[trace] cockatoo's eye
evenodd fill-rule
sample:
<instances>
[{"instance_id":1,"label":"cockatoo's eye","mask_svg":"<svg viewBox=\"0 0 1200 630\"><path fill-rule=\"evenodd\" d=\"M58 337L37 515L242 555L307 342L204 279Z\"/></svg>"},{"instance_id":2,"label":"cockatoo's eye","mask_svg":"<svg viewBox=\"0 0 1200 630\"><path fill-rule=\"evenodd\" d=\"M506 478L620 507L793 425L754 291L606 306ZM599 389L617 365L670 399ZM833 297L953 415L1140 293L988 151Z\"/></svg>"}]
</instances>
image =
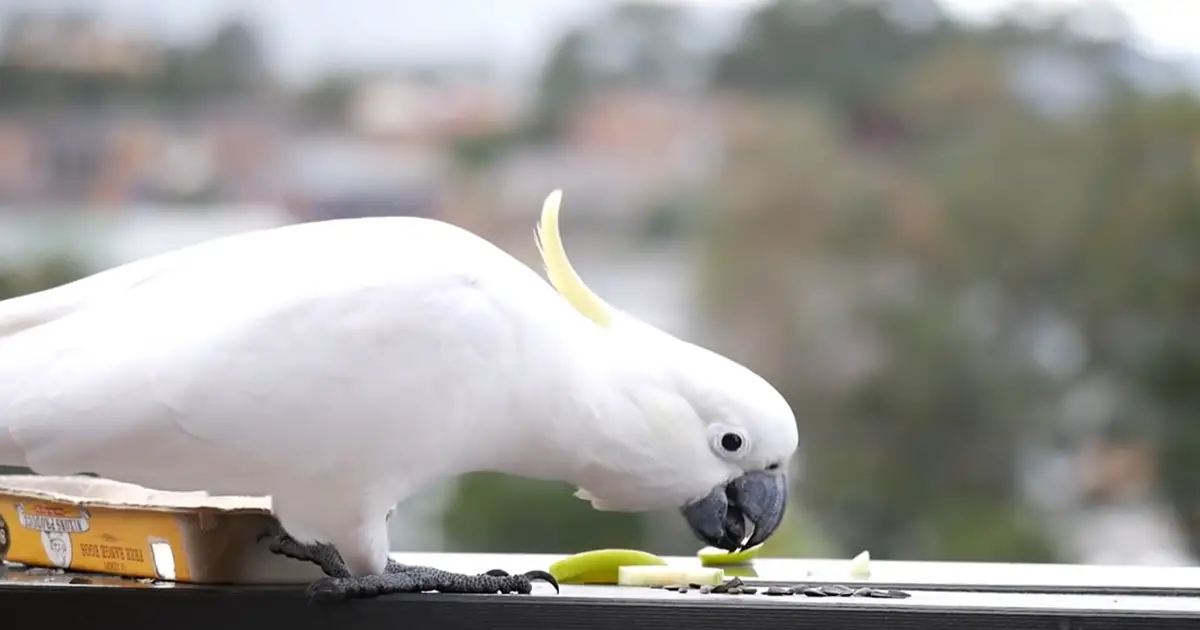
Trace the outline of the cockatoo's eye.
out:
<instances>
[{"instance_id":1,"label":"cockatoo's eye","mask_svg":"<svg viewBox=\"0 0 1200 630\"><path fill-rule=\"evenodd\" d=\"M749 441L743 433L736 431L727 430L716 435L714 446L721 452L728 455L736 455L741 453L747 449Z\"/></svg>"}]
</instances>

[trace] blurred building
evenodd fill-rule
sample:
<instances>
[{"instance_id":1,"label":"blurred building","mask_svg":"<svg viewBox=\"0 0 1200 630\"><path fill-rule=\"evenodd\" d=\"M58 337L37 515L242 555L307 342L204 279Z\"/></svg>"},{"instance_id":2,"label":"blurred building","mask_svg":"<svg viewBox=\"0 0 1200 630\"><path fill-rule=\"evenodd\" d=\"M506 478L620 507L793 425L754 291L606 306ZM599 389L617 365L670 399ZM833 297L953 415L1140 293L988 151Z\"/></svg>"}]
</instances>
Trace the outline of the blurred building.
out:
<instances>
[{"instance_id":1,"label":"blurred building","mask_svg":"<svg viewBox=\"0 0 1200 630\"><path fill-rule=\"evenodd\" d=\"M605 222L638 218L655 204L703 186L719 168L723 148L722 107L718 99L651 89L603 91L596 95L571 112L560 142L517 150L497 167L498 209L522 221L536 213L547 191L557 188L569 190L573 217L602 217Z\"/></svg>"},{"instance_id":2,"label":"blurred building","mask_svg":"<svg viewBox=\"0 0 1200 630\"><path fill-rule=\"evenodd\" d=\"M272 166L274 190L298 220L317 220L372 216L433 216L438 214L443 190L448 185L445 153L420 147L396 147L344 134L340 135L312 135L291 139L286 150Z\"/></svg>"},{"instance_id":3,"label":"blurred building","mask_svg":"<svg viewBox=\"0 0 1200 630\"><path fill-rule=\"evenodd\" d=\"M356 91L347 114L350 130L365 137L408 143L440 144L466 137L507 132L515 126L523 113L519 101L511 90L486 80L435 80L398 77L386 77L368 81Z\"/></svg>"},{"instance_id":4,"label":"blurred building","mask_svg":"<svg viewBox=\"0 0 1200 630\"><path fill-rule=\"evenodd\" d=\"M111 28L84 14L53 14L31 13L10 17L1 45L0 52L6 61L33 70L46 70L125 77L141 77L153 72L162 61L162 50L155 42L138 37L126 30Z\"/></svg>"},{"instance_id":5,"label":"blurred building","mask_svg":"<svg viewBox=\"0 0 1200 630\"><path fill-rule=\"evenodd\" d=\"M183 118L172 118L136 110L86 109L81 108L35 116L24 114L0 114L0 203L11 207L18 203L30 208L106 208L117 212L131 203L148 202L172 203L262 200L269 191L263 179L266 170L285 149L286 127L263 112L213 109Z\"/></svg>"}]
</instances>

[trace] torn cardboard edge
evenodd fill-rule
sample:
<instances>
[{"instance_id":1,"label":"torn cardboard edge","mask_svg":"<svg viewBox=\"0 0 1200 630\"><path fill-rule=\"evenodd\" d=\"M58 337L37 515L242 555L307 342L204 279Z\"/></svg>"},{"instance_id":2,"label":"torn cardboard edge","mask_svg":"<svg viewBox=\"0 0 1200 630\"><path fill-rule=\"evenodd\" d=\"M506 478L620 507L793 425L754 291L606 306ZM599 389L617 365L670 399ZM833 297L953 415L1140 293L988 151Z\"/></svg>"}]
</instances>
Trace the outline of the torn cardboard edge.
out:
<instances>
[{"instance_id":1,"label":"torn cardboard edge","mask_svg":"<svg viewBox=\"0 0 1200 630\"><path fill-rule=\"evenodd\" d=\"M0 548L0 559L31 566L126 577L206 584L288 584L309 582L324 575L316 565L274 554L268 549L269 540L258 538L277 522L272 514L270 497L223 496L200 492L161 491L111 479L81 476L0 475L0 522L8 549Z\"/></svg>"},{"instance_id":2,"label":"torn cardboard edge","mask_svg":"<svg viewBox=\"0 0 1200 630\"><path fill-rule=\"evenodd\" d=\"M156 490L133 484L99 477L79 476L62 477L29 475L0 475L0 493L13 493L49 501L63 501L78 505L117 508L134 508L157 511L213 510L230 513L244 512L270 514L271 506L271 497L233 496L212 495L203 491L178 492Z\"/></svg>"}]
</instances>

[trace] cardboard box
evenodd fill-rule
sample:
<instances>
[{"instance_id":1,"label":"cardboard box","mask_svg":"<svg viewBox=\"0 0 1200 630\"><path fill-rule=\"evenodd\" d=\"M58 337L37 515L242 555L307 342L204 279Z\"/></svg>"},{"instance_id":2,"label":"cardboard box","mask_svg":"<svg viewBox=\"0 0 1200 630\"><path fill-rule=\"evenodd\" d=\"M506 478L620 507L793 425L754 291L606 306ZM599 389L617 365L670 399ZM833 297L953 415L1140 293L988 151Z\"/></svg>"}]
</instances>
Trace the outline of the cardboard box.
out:
<instances>
[{"instance_id":1,"label":"cardboard box","mask_svg":"<svg viewBox=\"0 0 1200 630\"><path fill-rule=\"evenodd\" d=\"M121 482L85 476L60 477L15 475L0 477L0 560L31 566L128 577L191 583L222 584L307 583L323 575L316 565L273 554L258 536L276 522L270 511L270 498L215 496L202 492L163 492Z\"/></svg>"}]
</instances>

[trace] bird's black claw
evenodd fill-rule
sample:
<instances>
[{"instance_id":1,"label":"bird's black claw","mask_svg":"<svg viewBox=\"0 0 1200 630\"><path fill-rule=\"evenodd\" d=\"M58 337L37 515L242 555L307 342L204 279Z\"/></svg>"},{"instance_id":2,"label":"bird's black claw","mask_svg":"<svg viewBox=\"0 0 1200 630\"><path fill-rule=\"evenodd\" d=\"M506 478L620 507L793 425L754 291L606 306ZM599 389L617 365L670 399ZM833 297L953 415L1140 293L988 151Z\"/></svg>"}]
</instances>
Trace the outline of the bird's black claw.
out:
<instances>
[{"instance_id":1,"label":"bird's black claw","mask_svg":"<svg viewBox=\"0 0 1200 630\"><path fill-rule=\"evenodd\" d=\"M349 599L351 595L350 591L344 583L344 579L329 577L323 577L310 584L306 592L310 598L326 600L343 599Z\"/></svg>"},{"instance_id":2,"label":"bird's black claw","mask_svg":"<svg viewBox=\"0 0 1200 630\"><path fill-rule=\"evenodd\" d=\"M523 574L526 579L533 580L541 580L549 584L554 587L556 593L560 593L560 586L556 579L550 573L539 570L532 570Z\"/></svg>"},{"instance_id":3,"label":"bird's black claw","mask_svg":"<svg viewBox=\"0 0 1200 630\"><path fill-rule=\"evenodd\" d=\"M494 577L508 577L510 574L506 571L502 569L493 569L484 573L483 575Z\"/></svg>"},{"instance_id":4,"label":"bird's black claw","mask_svg":"<svg viewBox=\"0 0 1200 630\"><path fill-rule=\"evenodd\" d=\"M268 548L271 552L294 560L313 563L320 567L327 576L334 577L348 577L349 573L336 549L330 545L324 544L301 544L285 532L280 531L274 532L266 532L258 537L259 541L269 537Z\"/></svg>"},{"instance_id":5,"label":"bird's black claw","mask_svg":"<svg viewBox=\"0 0 1200 630\"><path fill-rule=\"evenodd\" d=\"M275 521L264 527L257 536L255 540L260 542L266 538L286 535L286 532L280 524L276 521Z\"/></svg>"}]
</instances>

